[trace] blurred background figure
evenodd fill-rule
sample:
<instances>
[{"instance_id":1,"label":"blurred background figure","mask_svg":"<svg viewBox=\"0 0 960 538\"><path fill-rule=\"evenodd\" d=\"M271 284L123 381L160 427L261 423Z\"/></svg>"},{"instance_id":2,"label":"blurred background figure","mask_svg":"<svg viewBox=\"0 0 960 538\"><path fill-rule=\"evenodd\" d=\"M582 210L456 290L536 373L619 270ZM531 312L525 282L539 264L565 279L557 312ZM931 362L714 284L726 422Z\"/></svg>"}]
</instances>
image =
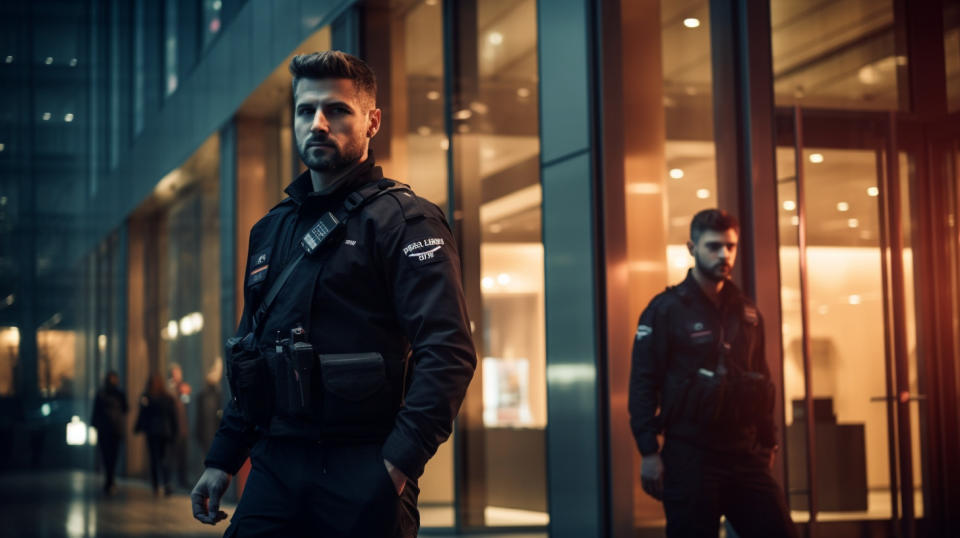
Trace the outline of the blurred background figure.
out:
<instances>
[{"instance_id":1,"label":"blurred background figure","mask_svg":"<svg viewBox=\"0 0 960 538\"><path fill-rule=\"evenodd\" d=\"M119 447L125 436L125 421L128 410L128 401L126 395L119 387L119 375L114 371L109 371L106 376L104 383L95 396L91 425L97 430L98 444L105 475L104 491L108 494L115 493L115 472L119 451Z\"/></svg>"},{"instance_id":2,"label":"blurred background figure","mask_svg":"<svg viewBox=\"0 0 960 538\"><path fill-rule=\"evenodd\" d=\"M166 496L172 494L169 458L169 454L172 443L179 433L175 399L166 391L161 373L154 372L149 376L145 391L140 400L140 408L134 431L144 433L147 439L150 463L151 480L155 496L158 492L162 482Z\"/></svg>"},{"instance_id":3,"label":"blurred background figure","mask_svg":"<svg viewBox=\"0 0 960 538\"><path fill-rule=\"evenodd\" d=\"M187 406L190 402L191 386L184 380L182 367L177 363L171 363L169 370L170 376L167 382L168 392L173 395L178 429L172 444L172 450L173 464L176 475L177 486L187 489L192 487L188 479L188 439L189 425L187 411Z\"/></svg>"},{"instance_id":4,"label":"blurred background figure","mask_svg":"<svg viewBox=\"0 0 960 538\"><path fill-rule=\"evenodd\" d=\"M207 451L211 445L219 424L222 412L222 392L220 385L223 373L223 362L221 357L217 357L206 374L204 388L196 395L196 427L195 432L197 440L203 453Z\"/></svg>"}]
</instances>

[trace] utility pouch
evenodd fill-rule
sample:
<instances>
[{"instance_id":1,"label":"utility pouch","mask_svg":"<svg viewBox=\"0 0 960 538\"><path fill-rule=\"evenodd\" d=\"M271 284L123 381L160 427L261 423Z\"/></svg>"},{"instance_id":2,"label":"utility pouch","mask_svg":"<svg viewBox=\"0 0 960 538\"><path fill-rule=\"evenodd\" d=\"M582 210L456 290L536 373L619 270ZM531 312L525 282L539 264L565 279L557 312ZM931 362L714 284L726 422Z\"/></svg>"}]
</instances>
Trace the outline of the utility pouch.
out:
<instances>
[{"instance_id":1,"label":"utility pouch","mask_svg":"<svg viewBox=\"0 0 960 538\"><path fill-rule=\"evenodd\" d=\"M355 354L323 354L318 356L323 389L322 400L322 414L324 425L335 429L339 426L357 427L363 425L376 425L392 420L397 406L392 404L392 392L388 380L386 362L380 353L371 352Z\"/></svg>"},{"instance_id":2,"label":"utility pouch","mask_svg":"<svg viewBox=\"0 0 960 538\"><path fill-rule=\"evenodd\" d=\"M742 425L756 424L770 413L774 404L775 390L773 384L761 374L756 372L747 372L738 377L734 385L732 392L735 396L731 402L733 421Z\"/></svg>"},{"instance_id":3,"label":"utility pouch","mask_svg":"<svg viewBox=\"0 0 960 538\"><path fill-rule=\"evenodd\" d=\"M272 414L273 388L269 380L269 369L266 358L261 353L256 344L256 340L252 332L240 337L232 337L226 341L226 369L233 400L244 420L253 425L266 426Z\"/></svg>"},{"instance_id":4,"label":"utility pouch","mask_svg":"<svg viewBox=\"0 0 960 538\"><path fill-rule=\"evenodd\" d=\"M681 416L687 422L706 424L720 420L723 414L723 406L726 393L726 375L700 367L692 376L687 386L686 394L684 395Z\"/></svg>"}]
</instances>

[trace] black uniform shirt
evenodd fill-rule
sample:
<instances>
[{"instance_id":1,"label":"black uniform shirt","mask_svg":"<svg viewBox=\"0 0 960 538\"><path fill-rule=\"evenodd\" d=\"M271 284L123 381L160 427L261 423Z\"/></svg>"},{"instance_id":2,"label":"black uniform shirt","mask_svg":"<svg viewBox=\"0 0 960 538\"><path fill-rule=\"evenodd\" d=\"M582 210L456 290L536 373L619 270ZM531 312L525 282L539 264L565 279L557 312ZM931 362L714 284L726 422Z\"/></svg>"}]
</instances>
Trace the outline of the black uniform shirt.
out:
<instances>
[{"instance_id":1,"label":"black uniform shirt","mask_svg":"<svg viewBox=\"0 0 960 538\"><path fill-rule=\"evenodd\" d=\"M704 294L690 271L682 283L657 295L641 315L633 347L629 396L629 407L632 431L641 454L655 454L659 448L657 434L663 431L667 438L676 437L713 449L726 450L750 449L755 443L769 447L775 444L772 408L763 410L761 420L751 425L707 424L690 420L679 412L689 381L701 368L716 373L722 346L726 342L730 347L723 364L730 378L746 372L757 372L769 381L769 371L765 360L762 318L753 303L728 279L721 291L719 308Z\"/></svg>"},{"instance_id":2,"label":"black uniform shirt","mask_svg":"<svg viewBox=\"0 0 960 538\"><path fill-rule=\"evenodd\" d=\"M335 428L316 416L311 419L273 418L267 433L272 436L291 436L335 442L383 442L383 456L413 480L421 476L425 463L448 436L477 363L461 283L460 263L454 240L441 209L404 189L379 196L351 215L335 242L301 261L274 302L263 324L260 346L270 346L278 333L285 336L296 325L304 327L317 354L378 352L395 363L409 353L412 372L400 410L386 431L351 431L348 425ZM252 314L275 279L299 249L299 241L324 213L342 208L346 196L368 182L382 181L382 173L371 158L356 167L332 194L313 193L309 170L296 179L285 191L290 195L252 228L244 288L244 311L237 334L242 335L250 331ZM262 433L245 423L232 402L227 409L205 464L235 474L246 457L250 447Z\"/></svg>"}]
</instances>

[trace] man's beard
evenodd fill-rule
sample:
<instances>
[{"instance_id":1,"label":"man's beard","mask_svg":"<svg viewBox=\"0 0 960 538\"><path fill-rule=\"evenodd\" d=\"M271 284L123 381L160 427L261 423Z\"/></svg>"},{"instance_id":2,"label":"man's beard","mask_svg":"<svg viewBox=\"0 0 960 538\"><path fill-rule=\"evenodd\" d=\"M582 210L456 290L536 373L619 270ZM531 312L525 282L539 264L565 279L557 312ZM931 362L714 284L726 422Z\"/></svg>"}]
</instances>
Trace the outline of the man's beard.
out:
<instances>
[{"instance_id":1,"label":"man's beard","mask_svg":"<svg viewBox=\"0 0 960 538\"><path fill-rule=\"evenodd\" d=\"M312 147L307 145L298 145L298 152L303 162L309 169L320 172L326 172L339 170L356 162L363 156L363 151L360 144L352 145L349 144L343 148L338 147L332 142L323 142L330 145L326 145L327 151L321 149L320 152L310 154ZM311 141L312 144L318 141Z\"/></svg>"},{"instance_id":2,"label":"man's beard","mask_svg":"<svg viewBox=\"0 0 960 538\"><path fill-rule=\"evenodd\" d=\"M705 264L700 260L699 256L695 256L695 263L699 273L710 280L717 282L727 279L732 268L727 262L719 262L711 266ZM727 271L721 271L724 266L728 267Z\"/></svg>"}]
</instances>

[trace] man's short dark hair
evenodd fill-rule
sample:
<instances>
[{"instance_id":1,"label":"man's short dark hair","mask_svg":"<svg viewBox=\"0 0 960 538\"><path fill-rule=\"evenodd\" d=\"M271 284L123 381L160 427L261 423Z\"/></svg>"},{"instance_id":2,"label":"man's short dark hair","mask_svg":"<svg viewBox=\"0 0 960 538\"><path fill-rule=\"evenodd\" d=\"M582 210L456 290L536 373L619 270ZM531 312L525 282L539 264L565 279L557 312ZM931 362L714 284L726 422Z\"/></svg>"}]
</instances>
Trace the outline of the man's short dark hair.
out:
<instances>
[{"instance_id":1,"label":"man's short dark hair","mask_svg":"<svg viewBox=\"0 0 960 538\"><path fill-rule=\"evenodd\" d=\"M297 55L292 58L288 69L293 76L293 91L296 92L297 83L302 79L350 79L358 91L368 96L372 104L376 102L377 85L375 75L373 71L366 62L356 56L336 50Z\"/></svg>"},{"instance_id":2,"label":"man's short dark hair","mask_svg":"<svg viewBox=\"0 0 960 538\"><path fill-rule=\"evenodd\" d=\"M731 228L739 234L740 230L740 225L738 219L734 216L721 209L707 209L699 211L693 218L690 227L690 240L696 244L701 236L706 231L724 232Z\"/></svg>"}]
</instances>

